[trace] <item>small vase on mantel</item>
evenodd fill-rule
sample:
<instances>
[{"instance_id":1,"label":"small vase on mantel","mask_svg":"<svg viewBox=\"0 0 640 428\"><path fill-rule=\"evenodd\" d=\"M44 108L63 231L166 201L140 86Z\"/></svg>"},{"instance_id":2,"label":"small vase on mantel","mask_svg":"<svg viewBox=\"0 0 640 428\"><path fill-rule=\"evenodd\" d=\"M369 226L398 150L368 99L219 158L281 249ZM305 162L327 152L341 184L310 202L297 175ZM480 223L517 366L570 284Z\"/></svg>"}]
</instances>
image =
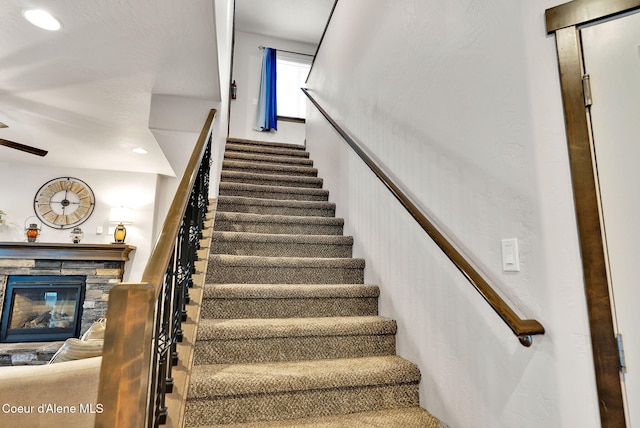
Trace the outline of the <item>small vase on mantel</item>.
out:
<instances>
[{"instance_id":1,"label":"small vase on mantel","mask_svg":"<svg viewBox=\"0 0 640 428\"><path fill-rule=\"evenodd\" d=\"M74 227L70 233L70 237L73 243L76 244L80 243L84 235L83 230L79 227Z\"/></svg>"}]
</instances>

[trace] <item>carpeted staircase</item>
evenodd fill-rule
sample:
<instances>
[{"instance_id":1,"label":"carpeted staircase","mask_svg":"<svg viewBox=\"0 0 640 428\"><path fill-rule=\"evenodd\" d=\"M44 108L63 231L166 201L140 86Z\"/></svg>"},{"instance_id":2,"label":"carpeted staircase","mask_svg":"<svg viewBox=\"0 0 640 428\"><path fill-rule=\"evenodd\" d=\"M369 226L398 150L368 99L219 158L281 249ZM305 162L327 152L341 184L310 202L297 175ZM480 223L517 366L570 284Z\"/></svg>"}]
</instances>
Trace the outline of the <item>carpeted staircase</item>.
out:
<instances>
[{"instance_id":1,"label":"carpeted staircase","mask_svg":"<svg viewBox=\"0 0 640 428\"><path fill-rule=\"evenodd\" d=\"M445 427L438 420L419 407L418 388L421 373L414 364L395 355L396 322L377 316L378 287L363 284L365 261L352 257L352 237L342 236L343 220L335 217L335 210L307 152L300 146L232 139L227 142L197 337L185 415L185 427Z\"/></svg>"}]
</instances>

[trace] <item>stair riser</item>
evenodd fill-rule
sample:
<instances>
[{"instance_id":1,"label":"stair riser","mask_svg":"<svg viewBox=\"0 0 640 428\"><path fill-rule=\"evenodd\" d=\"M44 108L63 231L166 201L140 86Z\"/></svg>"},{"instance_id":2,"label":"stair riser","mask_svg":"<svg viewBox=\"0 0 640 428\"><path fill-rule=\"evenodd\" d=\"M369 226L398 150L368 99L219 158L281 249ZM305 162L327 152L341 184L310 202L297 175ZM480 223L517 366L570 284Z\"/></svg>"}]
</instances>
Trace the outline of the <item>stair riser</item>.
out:
<instances>
[{"instance_id":1,"label":"stair riser","mask_svg":"<svg viewBox=\"0 0 640 428\"><path fill-rule=\"evenodd\" d=\"M194 356L194 364L221 364L254 363L281 361L293 361L323 359L354 358L372 356L395 355L395 335L389 334L382 335L307 337L294 337L255 339L199 341Z\"/></svg>"},{"instance_id":2,"label":"stair riser","mask_svg":"<svg viewBox=\"0 0 640 428\"><path fill-rule=\"evenodd\" d=\"M335 209L327 207L308 207L282 206L272 205L274 206L260 205L238 204L221 200L218 203L218 210L221 212L231 212L257 214L270 215L302 216L319 217L335 217ZM217 222L216 220L215 227L217 231Z\"/></svg>"},{"instance_id":3,"label":"stair riser","mask_svg":"<svg viewBox=\"0 0 640 428\"><path fill-rule=\"evenodd\" d=\"M266 187L264 191L258 190L253 190L249 189L245 190L241 188L227 188L222 182L218 193L222 196L233 196L253 198L264 199L287 200L306 201L327 201L329 196L325 193L315 194L317 193L293 193L286 191L281 191L276 187Z\"/></svg>"},{"instance_id":4,"label":"stair riser","mask_svg":"<svg viewBox=\"0 0 640 428\"><path fill-rule=\"evenodd\" d=\"M360 316L370 316L378 314L378 299L373 297L361 298L322 298L300 299L295 298L285 299L267 299L263 298L257 299L223 298L203 299L201 318L235 319L280 318L325 317Z\"/></svg>"},{"instance_id":5,"label":"stair riser","mask_svg":"<svg viewBox=\"0 0 640 428\"><path fill-rule=\"evenodd\" d=\"M259 146L247 144L236 144L232 142L228 142L225 147L226 152L233 152L252 153L264 155L277 155L293 157L309 158L309 153L300 149L291 149L263 146Z\"/></svg>"},{"instance_id":6,"label":"stair riser","mask_svg":"<svg viewBox=\"0 0 640 428\"><path fill-rule=\"evenodd\" d=\"M255 140L232 137L228 137L227 140L227 144L234 144L259 148L259 147L272 148L286 149L291 150L299 150L303 151L306 149L303 145L292 143L288 143L268 141Z\"/></svg>"},{"instance_id":7,"label":"stair riser","mask_svg":"<svg viewBox=\"0 0 640 428\"><path fill-rule=\"evenodd\" d=\"M309 257L332 258L348 258L352 256L352 246L348 245L300 244L302 243L254 242L220 241L214 240L211 251L216 254L248 255L261 256L284 257Z\"/></svg>"},{"instance_id":8,"label":"stair riser","mask_svg":"<svg viewBox=\"0 0 640 428\"><path fill-rule=\"evenodd\" d=\"M364 284L364 274L363 269L357 268L305 267L259 267L218 265L210 262L207 274L211 283L223 283L288 284Z\"/></svg>"},{"instance_id":9,"label":"stair riser","mask_svg":"<svg viewBox=\"0 0 640 428\"><path fill-rule=\"evenodd\" d=\"M322 180L309 177L310 179L304 179L308 177L301 177L301 180L280 179L276 177L271 177L264 174L257 174L244 176L237 174L225 174L223 170L222 178L222 182L229 183L250 184L257 185L274 186L321 189L323 185Z\"/></svg>"},{"instance_id":10,"label":"stair riser","mask_svg":"<svg viewBox=\"0 0 640 428\"><path fill-rule=\"evenodd\" d=\"M343 227L340 225L322 225L291 223L235 222L223 220L217 220L215 226L216 231L240 232L278 234L297 234L320 235L341 235L343 232Z\"/></svg>"},{"instance_id":11,"label":"stair riser","mask_svg":"<svg viewBox=\"0 0 640 428\"><path fill-rule=\"evenodd\" d=\"M240 161L235 161L227 160L223 162L223 171L231 171L252 173L256 174L279 175L310 177L317 177L317 169L311 167L287 165L278 165Z\"/></svg>"},{"instance_id":12,"label":"stair riser","mask_svg":"<svg viewBox=\"0 0 640 428\"><path fill-rule=\"evenodd\" d=\"M381 385L322 390L311 390L253 395L241 395L208 399L188 400L186 408L186 426L244 423L262 420L278 420L351 413L385 409L410 407L419 405L418 382L392 385Z\"/></svg>"},{"instance_id":13,"label":"stair riser","mask_svg":"<svg viewBox=\"0 0 640 428\"><path fill-rule=\"evenodd\" d=\"M225 152L224 156L224 160L235 160L255 162L276 165L303 166L312 167L314 162L309 159L294 157L271 155L265 155L237 152Z\"/></svg>"}]
</instances>

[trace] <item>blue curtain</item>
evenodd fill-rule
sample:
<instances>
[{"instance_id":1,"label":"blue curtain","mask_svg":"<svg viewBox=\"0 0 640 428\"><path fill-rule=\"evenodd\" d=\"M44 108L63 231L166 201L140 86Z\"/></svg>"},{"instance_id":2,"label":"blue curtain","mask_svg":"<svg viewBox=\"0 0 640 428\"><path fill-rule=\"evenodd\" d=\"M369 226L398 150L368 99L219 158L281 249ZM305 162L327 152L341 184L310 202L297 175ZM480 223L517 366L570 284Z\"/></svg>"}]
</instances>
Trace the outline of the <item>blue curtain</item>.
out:
<instances>
[{"instance_id":1,"label":"blue curtain","mask_svg":"<svg viewBox=\"0 0 640 428\"><path fill-rule=\"evenodd\" d=\"M260 86L256 124L255 130L264 131L277 130L277 112L276 89L276 50L271 48L264 48L263 55L261 81Z\"/></svg>"}]
</instances>

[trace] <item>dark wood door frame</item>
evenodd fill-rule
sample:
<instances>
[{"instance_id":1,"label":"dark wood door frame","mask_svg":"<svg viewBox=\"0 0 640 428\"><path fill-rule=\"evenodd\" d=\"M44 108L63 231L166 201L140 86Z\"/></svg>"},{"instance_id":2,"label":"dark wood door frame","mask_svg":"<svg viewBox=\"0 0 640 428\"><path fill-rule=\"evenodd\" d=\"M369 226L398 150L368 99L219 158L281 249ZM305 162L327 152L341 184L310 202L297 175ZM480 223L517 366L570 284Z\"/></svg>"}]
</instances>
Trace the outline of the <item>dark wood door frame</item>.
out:
<instances>
[{"instance_id":1,"label":"dark wood door frame","mask_svg":"<svg viewBox=\"0 0 640 428\"><path fill-rule=\"evenodd\" d=\"M582 81L584 73L580 35L580 26L632 11L640 8L640 0L575 0L546 11L547 32L556 35L556 41L572 180L583 268L584 279L600 414L601 426L607 428L626 427L622 389L607 270L605 247L602 233L603 225L599 205L598 186L594 163L589 110L585 105Z\"/></svg>"}]
</instances>

